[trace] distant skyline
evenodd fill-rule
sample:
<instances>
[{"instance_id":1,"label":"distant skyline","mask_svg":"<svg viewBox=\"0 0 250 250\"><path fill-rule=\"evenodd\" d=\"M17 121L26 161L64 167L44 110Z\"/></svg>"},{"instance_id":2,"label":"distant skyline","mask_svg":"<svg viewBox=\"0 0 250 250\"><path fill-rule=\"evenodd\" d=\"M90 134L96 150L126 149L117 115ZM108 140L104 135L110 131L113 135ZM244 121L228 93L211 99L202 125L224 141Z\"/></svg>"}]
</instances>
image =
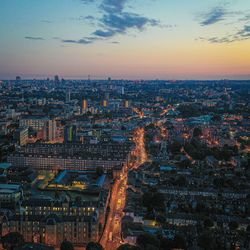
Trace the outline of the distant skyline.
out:
<instances>
[{"instance_id":1,"label":"distant skyline","mask_svg":"<svg viewBox=\"0 0 250 250\"><path fill-rule=\"evenodd\" d=\"M87 78L90 74L92 78L103 79L109 77L116 79L236 79L250 79L250 0L209 0L205 1L193 0L179 0L173 1L159 0L0 0L0 29L1 35L0 58L0 79L12 79L19 75L23 78L45 78L57 75L64 78L79 79Z\"/></svg>"}]
</instances>

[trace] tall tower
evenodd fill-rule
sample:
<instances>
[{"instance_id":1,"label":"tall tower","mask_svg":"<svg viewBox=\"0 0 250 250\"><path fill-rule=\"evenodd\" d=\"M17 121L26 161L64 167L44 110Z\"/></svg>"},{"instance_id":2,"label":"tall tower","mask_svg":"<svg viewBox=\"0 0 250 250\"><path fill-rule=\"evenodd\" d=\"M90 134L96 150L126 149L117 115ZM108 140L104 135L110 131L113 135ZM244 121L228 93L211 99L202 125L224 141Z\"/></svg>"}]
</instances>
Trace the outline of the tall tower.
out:
<instances>
[{"instance_id":1,"label":"tall tower","mask_svg":"<svg viewBox=\"0 0 250 250\"><path fill-rule=\"evenodd\" d=\"M44 134L44 138L46 141L50 141L56 139L56 132L57 128L56 121L54 120L48 120L45 122L44 131L45 129Z\"/></svg>"},{"instance_id":2,"label":"tall tower","mask_svg":"<svg viewBox=\"0 0 250 250\"><path fill-rule=\"evenodd\" d=\"M66 101L66 102L70 102L71 100L71 91L69 90L67 91L66 92L66 99L65 97Z\"/></svg>"},{"instance_id":3,"label":"tall tower","mask_svg":"<svg viewBox=\"0 0 250 250\"><path fill-rule=\"evenodd\" d=\"M55 75L54 80L56 83L59 83L60 79L59 81L59 76L57 75Z\"/></svg>"},{"instance_id":4,"label":"tall tower","mask_svg":"<svg viewBox=\"0 0 250 250\"><path fill-rule=\"evenodd\" d=\"M21 81L21 77L20 76L16 76L16 81L19 82Z\"/></svg>"},{"instance_id":5,"label":"tall tower","mask_svg":"<svg viewBox=\"0 0 250 250\"><path fill-rule=\"evenodd\" d=\"M82 113L85 113L88 108L88 103L86 99L83 99L82 102Z\"/></svg>"},{"instance_id":6,"label":"tall tower","mask_svg":"<svg viewBox=\"0 0 250 250\"><path fill-rule=\"evenodd\" d=\"M64 141L65 143L76 142L76 126L74 125L67 125L66 127L65 125L64 132Z\"/></svg>"},{"instance_id":7,"label":"tall tower","mask_svg":"<svg viewBox=\"0 0 250 250\"><path fill-rule=\"evenodd\" d=\"M124 102L124 106L125 108L129 108L130 104L128 100L125 100Z\"/></svg>"},{"instance_id":8,"label":"tall tower","mask_svg":"<svg viewBox=\"0 0 250 250\"><path fill-rule=\"evenodd\" d=\"M107 107L108 105L108 101L107 100L103 100L103 104L102 102L103 106L103 107Z\"/></svg>"},{"instance_id":9,"label":"tall tower","mask_svg":"<svg viewBox=\"0 0 250 250\"><path fill-rule=\"evenodd\" d=\"M110 96L109 92L105 92L105 100L109 100Z\"/></svg>"}]
</instances>

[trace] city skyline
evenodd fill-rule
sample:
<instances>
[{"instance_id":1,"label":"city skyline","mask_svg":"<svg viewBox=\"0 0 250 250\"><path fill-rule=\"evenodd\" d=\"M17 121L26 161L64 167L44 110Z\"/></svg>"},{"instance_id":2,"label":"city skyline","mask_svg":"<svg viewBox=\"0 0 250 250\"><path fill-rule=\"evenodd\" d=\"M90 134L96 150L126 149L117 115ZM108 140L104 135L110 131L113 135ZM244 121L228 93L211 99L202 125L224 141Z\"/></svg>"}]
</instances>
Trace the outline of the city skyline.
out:
<instances>
[{"instance_id":1,"label":"city skyline","mask_svg":"<svg viewBox=\"0 0 250 250\"><path fill-rule=\"evenodd\" d=\"M51 77L57 74L62 77L76 79L83 78L87 79L88 75L94 78L135 79L250 79L250 2L242 0L236 1L220 1L210 0L205 3L194 0L186 1L181 0L173 2L157 0L138 0L134 1L128 0L115 1L111 0L48 0L40 1L22 0L2 0L0 12L0 29L2 34L0 52L0 79L13 79L17 74L24 78L42 78Z\"/></svg>"}]
</instances>

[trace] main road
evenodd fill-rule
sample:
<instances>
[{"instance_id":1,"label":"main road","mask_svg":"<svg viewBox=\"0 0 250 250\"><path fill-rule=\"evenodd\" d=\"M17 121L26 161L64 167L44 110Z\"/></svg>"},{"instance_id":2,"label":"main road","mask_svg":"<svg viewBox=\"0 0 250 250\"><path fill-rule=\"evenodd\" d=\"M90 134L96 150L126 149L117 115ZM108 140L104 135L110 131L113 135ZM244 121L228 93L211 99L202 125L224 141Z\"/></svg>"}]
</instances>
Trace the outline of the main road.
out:
<instances>
[{"instance_id":1,"label":"main road","mask_svg":"<svg viewBox=\"0 0 250 250\"><path fill-rule=\"evenodd\" d=\"M134 133L133 139L135 143L135 148L132 153L136 159L134 162L130 162L126 167L124 172L120 178L116 179L111 192L110 209L106 222L106 226L105 226L103 234L100 240L101 245L103 246L105 250L115 250L122 244L121 233L121 223L123 215L123 210L125 205L126 199L126 189L128 174L128 170L132 168L136 169L142 164L148 160L148 158L145 147L145 142L144 140L145 132L144 128L137 128Z\"/></svg>"}]
</instances>

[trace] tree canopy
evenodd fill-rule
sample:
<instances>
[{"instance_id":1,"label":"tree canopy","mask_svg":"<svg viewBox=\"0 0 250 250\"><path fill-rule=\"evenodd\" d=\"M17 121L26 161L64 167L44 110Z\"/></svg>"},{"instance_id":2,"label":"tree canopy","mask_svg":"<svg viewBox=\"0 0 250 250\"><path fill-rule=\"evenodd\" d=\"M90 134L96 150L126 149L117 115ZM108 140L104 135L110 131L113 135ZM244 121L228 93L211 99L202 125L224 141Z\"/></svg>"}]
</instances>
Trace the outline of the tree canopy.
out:
<instances>
[{"instance_id":1,"label":"tree canopy","mask_svg":"<svg viewBox=\"0 0 250 250\"><path fill-rule=\"evenodd\" d=\"M61 243L60 250L74 250L74 246L73 245L70 241L65 240Z\"/></svg>"}]
</instances>

